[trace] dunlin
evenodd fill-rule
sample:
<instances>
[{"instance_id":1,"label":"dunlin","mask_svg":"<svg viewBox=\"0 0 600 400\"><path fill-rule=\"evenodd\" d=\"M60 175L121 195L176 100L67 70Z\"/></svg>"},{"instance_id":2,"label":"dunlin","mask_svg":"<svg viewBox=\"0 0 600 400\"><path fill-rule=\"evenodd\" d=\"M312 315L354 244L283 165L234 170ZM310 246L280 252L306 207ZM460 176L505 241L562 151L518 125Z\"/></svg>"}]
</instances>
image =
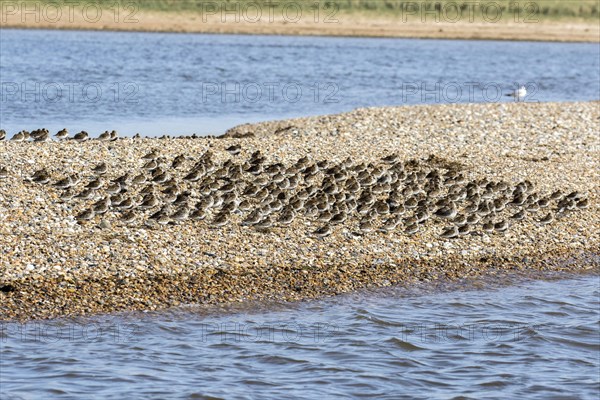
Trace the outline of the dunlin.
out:
<instances>
[{"instance_id":1,"label":"dunlin","mask_svg":"<svg viewBox=\"0 0 600 400\"><path fill-rule=\"evenodd\" d=\"M150 194L155 195L156 193L156 187L151 184L144 186L140 191L139 189L139 194L144 195Z\"/></svg>"},{"instance_id":2,"label":"dunlin","mask_svg":"<svg viewBox=\"0 0 600 400\"><path fill-rule=\"evenodd\" d=\"M478 209L477 209L476 213L481 216L488 216L491 212L490 201L488 200L486 201L482 201L479 205Z\"/></svg>"},{"instance_id":3,"label":"dunlin","mask_svg":"<svg viewBox=\"0 0 600 400\"><path fill-rule=\"evenodd\" d=\"M332 232L332 229L330 225L328 224L326 224L324 225L312 232L313 235L317 237L322 238L329 236Z\"/></svg>"},{"instance_id":4,"label":"dunlin","mask_svg":"<svg viewBox=\"0 0 600 400\"><path fill-rule=\"evenodd\" d=\"M525 208L526 211L531 212L533 213L538 211L540 208L540 207L537 202L538 201L535 201L531 203L526 205Z\"/></svg>"},{"instance_id":5,"label":"dunlin","mask_svg":"<svg viewBox=\"0 0 600 400\"><path fill-rule=\"evenodd\" d=\"M84 190L77 194L74 198L81 200L89 200L93 198L94 196L94 190L90 189L84 189Z\"/></svg>"},{"instance_id":6,"label":"dunlin","mask_svg":"<svg viewBox=\"0 0 600 400\"><path fill-rule=\"evenodd\" d=\"M478 224L480 220L480 216L477 214L470 214L467 218L467 219L466 223L470 225L474 225Z\"/></svg>"},{"instance_id":7,"label":"dunlin","mask_svg":"<svg viewBox=\"0 0 600 400\"><path fill-rule=\"evenodd\" d=\"M359 224L359 230L363 233L367 233L372 232L375 228L374 224L371 218L367 217L362 219Z\"/></svg>"},{"instance_id":8,"label":"dunlin","mask_svg":"<svg viewBox=\"0 0 600 400\"><path fill-rule=\"evenodd\" d=\"M445 228L441 234L440 237L448 239L456 238L459 234L459 230L458 229L456 226L452 226Z\"/></svg>"},{"instance_id":9,"label":"dunlin","mask_svg":"<svg viewBox=\"0 0 600 400\"><path fill-rule=\"evenodd\" d=\"M107 173L108 169L107 164L104 162L102 162L94 167L93 169L92 167L92 172L97 175L103 175Z\"/></svg>"},{"instance_id":10,"label":"dunlin","mask_svg":"<svg viewBox=\"0 0 600 400\"><path fill-rule=\"evenodd\" d=\"M257 224L262 219L263 215L263 214L260 210L256 209L245 219L242 221L242 225L245 226L249 226Z\"/></svg>"},{"instance_id":11,"label":"dunlin","mask_svg":"<svg viewBox=\"0 0 600 400\"><path fill-rule=\"evenodd\" d=\"M75 140L79 142L83 142L89 139L89 134L85 131L81 131L73 136L73 140Z\"/></svg>"},{"instance_id":12,"label":"dunlin","mask_svg":"<svg viewBox=\"0 0 600 400\"><path fill-rule=\"evenodd\" d=\"M329 222L332 224L342 224L346 221L348 216L346 212L342 211L339 212L332 216Z\"/></svg>"},{"instance_id":13,"label":"dunlin","mask_svg":"<svg viewBox=\"0 0 600 400\"><path fill-rule=\"evenodd\" d=\"M72 182L69 176L64 178L56 182L53 186L57 188L58 189L66 189L72 186Z\"/></svg>"},{"instance_id":14,"label":"dunlin","mask_svg":"<svg viewBox=\"0 0 600 400\"><path fill-rule=\"evenodd\" d=\"M25 140L25 136L23 132L19 132L12 136L13 137L9 140L17 142L21 142Z\"/></svg>"},{"instance_id":15,"label":"dunlin","mask_svg":"<svg viewBox=\"0 0 600 400\"><path fill-rule=\"evenodd\" d=\"M147 181L147 179L145 175L143 174L139 174L132 179L132 184L136 185L140 185L146 183Z\"/></svg>"},{"instance_id":16,"label":"dunlin","mask_svg":"<svg viewBox=\"0 0 600 400\"><path fill-rule=\"evenodd\" d=\"M183 206L170 216L171 219L177 221L181 222L187 220L189 216L189 210L187 207Z\"/></svg>"},{"instance_id":17,"label":"dunlin","mask_svg":"<svg viewBox=\"0 0 600 400\"><path fill-rule=\"evenodd\" d=\"M109 141L111 138L111 136L109 132L107 131L105 131L98 136L98 140L101 141Z\"/></svg>"},{"instance_id":18,"label":"dunlin","mask_svg":"<svg viewBox=\"0 0 600 400\"><path fill-rule=\"evenodd\" d=\"M525 218L526 214L525 210L520 210L511 216L510 218L514 220L519 221L523 220Z\"/></svg>"},{"instance_id":19,"label":"dunlin","mask_svg":"<svg viewBox=\"0 0 600 400\"><path fill-rule=\"evenodd\" d=\"M159 163L157 159L150 159L144 164L142 168L149 171L153 171L159 168Z\"/></svg>"},{"instance_id":20,"label":"dunlin","mask_svg":"<svg viewBox=\"0 0 600 400\"><path fill-rule=\"evenodd\" d=\"M134 222L136 218L136 214L133 212L129 211L121 215L121 221L126 224L130 224Z\"/></svg>"},{"instance_id":21,"label":"dunlin","mask_svg":"<svg viewBox=\"0 0 600 400\"><path fill-rule=\"evenodd\" d=\"M158 224L163 226L168 225L171 221L170 217L166 214L162 214L164 215L159 216L156 221Z\"/></svg>"},{"instance_id":22,"label":"dunlin","mask_svg":"<svg viewBox=\"0 0 600 400\"><path fill-rule=\"evenodd\" d=\"M545 208L549 206L550 202L550 198L549 198L545 197L547 198L542 198L537 201L538 206L541 208Z\"/></svg>"},{"instance_id":23,"label":"dunlin","mask_svg":"<svg viewBox=\"0 0 600 400\"><path fill-rule=\"evenodd\" d=\"M386 220L379 229L379 231L387 233L393 231L399 225L400 219L397 217L391 217Z\"/></svg>"},{"instance_id":24,"label":"dunlin","mask_svg":"<svg viewBox=\"0 0 600 400\"><path fill-rule=\"evenodd\" d=\"M133 208L135 204L134 200L130 197L126 197L128 198L124 198L118 205L117 208L124 209L129 209Z\"/></svg>"},{"instance_id":25,"label":"dunlin","mask_svg":"<svg viewBox=\"0 0 600 400\"><path fill-rule=\"evenodd\" d=\"M473 213L476 213L479 208L479 204L478 202L474 202L468 205L464 208L464 212L469 215L477 215Z\"/></svg>"},{"instance_id":26,"label":"dunlin","mask_svg":"<svg viewBox=\"0 0 600 400\"><path fill-rule=\"evenodd\" d=\"M483 223L482 228L485 232L490 233L494 232L494 225L491 221L487 221Z\"/></svg>"},{"instance_id":27,"label":"dunlin","mask_svg":"<svg viewBox=\"0 0 600 400\"><path fill-rule=\"evenodd\" d=\"M199 169L194 169L184 176L183 179L190 182L196 182L200 180L204 174L204 172Z\"/></svg>"},{"instance_id":28,"label":"dunlin","mask_svg":"<svg viewBox=\"0 0 600 400\"><path fill-rule=\"evenodd\" d=\"M174 158L174 159L172 163L171 168L176 169L183 165L185 161L185 156L182 154Z\"/></svg>"},{"instance_id":29,"label":"dunlin","mask_svg":"<svg viewBox=\"0 0 600 400\"><path fill-rule=\"evenodd\" d=\"M453 220L452 222L456 225L458 226L463 225L467 223L467 218L465 214L458 214Z\"/></svg>"},{"instance_id":30,"label":"dunlin","mask_svg":"<svg viewBox=\"0 0 600 400\"><path fill-rule=\"evenodd\" d=\"M467 224L459 226L458 227L458 234L461 235L466 235L470 233L471 233L471 226Z\"/></svg>"},{"instance_id":31,"label":"dunlin","mask_svg":"<svg viewBox=\"0 0 600 400\"><path fill-rule=\"evenodd\" d=\"M378 200L373 206L373 207L377 214L382 215L386 215L390 213L390 207L388 203L382 200Z\"/></svg>"},{"instance_id":32,"label":"dunlin","mask_svg":"<svg viewBox=\"0 0 600 400\"><path fill-rule=\"evenodd\" d=\"M576 207L580 209L587 209L589 206L589 202L588 198L584 198L576 203Z\"/></svg>"},{"instance_id":33,"label":"dunlin","mask_svg":"<svg viewBox=\"0 0 600 400\"><path fill-rule=\"evenodd\" d=\"M191 220L197 221L205 219L207 217L207 213L206 210L202 209L195 209L189 216Z\"/></svg>"},{"instance_id":34,"label":"dunlin","mask_svg":"<svg viewBox=\"0 0 600 400\"><path fill-rule=\"evenodd\" d=\"M214 198L210 195L203 198L195 204L196 209L208 210L209 209L214 205Z\"/></svg>"},{"instance_id":35,"label":"dunlin","mask_svg":"<svg viewBox=\"0 0 600 400\"><path fill-rule=\"evenodd\" d=\"M186 192L179 193L176 197L173 203L176 206L181 206L185 205L189 202L191 197L191 193L188 191L184 191Z\"/></svg>"},{"instance_id":36,"label":"dunlin","mask_svg":"<svg viewBox=\"0 0 600 400\"><path fill-rule=\"evenodd\" d=\"M121 193L117 193L109 196L110 204L111 207L118 207L124 199L124 197Z\"/></svg>"},{"instance_id":37,"label":"dunlin","mask_svg":"<svg viewBox=\"0 0 600 400\"><path fill-rule=\"evenodd\" d=\"M74 196L74 191L73 193L72 189L67 189L62 192L59 197L63 202L67 202L72 200Z\"/></svg>"},{"instance_id":38,"label":"dunlin","mask_svg":"<svg viewBox=\"0 0 600 400\"><path fill-rule=\"evenodd\" d=\"M509 225L507 221L505 219L494 224L494 230L501 233L506 231L508 229Z\"/></svg>"},{"instance_id":39,"label":"dunlin","mask_svg":"<svg viewBox=\"0 0 600 400\"><path fill-rule=\"evenodd\" d=\"M139 208L142 209L149 209L157 206L159 203L158 199L153 195L150 194L143 198L141 205L140 203Z\"/></svg>"},{"instance_id":40,"label":"dunlin","mask_svg":"<svg viewBox=\"0 0 600 400\"><path fill-rule=\"evenodd\" d=\"M266 216L266 217L262 219L262 220L255 224L254 225L255 228L261 230L266 230L271 228L273 224L272 220L270 216Z\"/></svg>"},{"instance_id":41,"label":"dunlin","mask_svg":"<svg viewBox=\"0 0 600 400\"><path fill-rule=\"evenodd\" d=\"M156 159L159 155L158 149L153 149L148 153L143 156L142 157L143 160L151 160Z\"/></svg>"},{"instance_id":42,"label":"dunlin","mask_svg":"<svg viewBox=\"0 0 600 400\"><path fill-rule=\"evenodd\" d=\"M288 210L280 215L279 220L278 218L278 223L285 225L287 225L291 224L296 216L295 212L291 210Z\"/></svg>"},{"instance_id":43,"label":"dunlin","mask_svg":"<svg viewBox=\"0 0 600 400\"><path fill-rule=\"evenodd\" d=\"M519 193L513 197L513 200L509 203L512 205L518 206L522 206L525 203L526 197L523 193Z\"/></svg>"},{"instance_id":44,"label":"dunlin","mask_svg":"<svg viewBox=\"0 0 600 400\"><path fill-rule=\"evenodd\" d=\"M415 217L417 221L417 223L422 224L426 222L430 217L430 214L428 210L426 209L420 209L415 212Z\"/></svg>"},{"instance_id":45,"label":"dunlin","mask_svg":"<svg viewBox=\"0 0 600 400\"><path fill-rule=\"evenodd\" d=\"M42 169L34 172L30 178L32 182L41 184L45 184L49 183L50 179L51 179L49 174L46 169Z\"/></svg>"},{"instance_id":46,"label":"dunlin","mask_svg":"<svg viewBox=\"0 0 600 400\"><path fill-rule=\"evenodd\" d=\"M116 194L120 192L121 190L121 185L117 183L111 183L107 186L106 191L107 193L112 194Z\"/></svg>"},{"instance_id":47,"label":"dunlin","mask_svg":"<svg viewBox=\"0 0 600 400\"><path fill-rule=\"evenodd\" d=\"M238 145L233 145L229 146L226 150L228 152L232 155L234 156L239 154L241 150L241 145L237 144Z\"/></svg>"},{"instance_id":48,"label":"dunlin","mask_svg":"<svg viewBox=\"0 0 600 400\"><path fill-rule=\"evenodd\" d=\"M93 210L91 209L87 209L79 213L75 218L79 221L84 221L91 220L94 216L95 215Z\"/></svg>"},{"instance_id":49,"label":"dunlin","mask_svg":"<svg viewBox=\"0 0 600 400\"><path fill-rule=\"evenodd\" d=\"M550 196L551 201L552 200L556 200L560 199L563 195L562 191L560 190L556 190L558 191L554 191Z\"/></svg>"},{"instance_id":50,"label":"dunlin","mask_svg":"<svg viewBox=\"0 0 600 400\"><path fill-rule=\"evenodd\" d=\"M169 178L169 174L166 172L162 171L158 168L153 175L151 181L158 184L162 184L166 182Z\"/></svg>"},{"instance_id":51,"label":"dunlin","mask_svg":"<svg viewBox=\"0 0 600 400\"><path fill-rule=\"evenodd\" d=\"M99 200L94 204L92 208L95 214L102 214L106 213L109 209L110 205L110 199L107 197L100 200Z\"/></svg>"},{"instance_id":52,"label":"dunlin","mask_svg":"<svg viewBox=\"0 0 600 400\"><path fill-rule=\"evenodd\" d=\"M87 189L96 190L100 189L103 185L103 183L102 179L99 178L89 182L86 186Z\"/></svg>"},{"instance_id":53,"label":"dunlin","mask_svg":"<svg viewBox=\"0 0 600 400\"><path fill-rule=\"evenodd\" d=\"M253 175L258 175L262 173L263 171L263 166L260 164L253 164L255 165L250 165L245 171Z\"/></svg>"},{"instance_id":54,"label":"dunlin","mask_svg":"<svg viewBox=\"0 0 600 400\"><path fill-rule=\"evenodd\" d=\"M228 214L222 213L216 215L209 225L214 228L219 228L224 226L228 224L229 220L229 218Z\"/></svg>"},{"instance_id":55,"label":"dunlin","mask_svg":"<svg viewBox=\"0 0 600 400\"><path fill-rule=\"evenodd\" d=\"M457 210L453 203L452 204L437 209L433 214L439 218L446 219L451 219L455 218L457 214Z\"/></svg>"},{"instance_id":56,"label":"dunlin","mask_svg":"<svg viewBox=\"0 0 600 400\"><path fill-rule=\"evenodd\" d=\"M419 226L417 223L413 223L407 225L404 231L405 234L411 236L409 235L414 235L419 230Z\"/></svg>"},{"instance_id":57,"label":"dunlin","mask_svg":"<svg viewBox=\"0 0 600 400\"><path fill-rule=\"evenodd\" d=\"M38 131L34 137L33 138L35 142L45 142L50 140L50 136L48 132L46 131Z\"/></svg>"},{"instance_id":58,"label":"dunlin","mask_svg":"<svg viewBox=\"0 0 600 400\"><path fill-rule=\"evenodd\" d=\"M547 213L545 216L538 220L539 224L542 225L546 225L551 223L554 219L554 217L552 213Z\"/></svg>"}]
</instances>

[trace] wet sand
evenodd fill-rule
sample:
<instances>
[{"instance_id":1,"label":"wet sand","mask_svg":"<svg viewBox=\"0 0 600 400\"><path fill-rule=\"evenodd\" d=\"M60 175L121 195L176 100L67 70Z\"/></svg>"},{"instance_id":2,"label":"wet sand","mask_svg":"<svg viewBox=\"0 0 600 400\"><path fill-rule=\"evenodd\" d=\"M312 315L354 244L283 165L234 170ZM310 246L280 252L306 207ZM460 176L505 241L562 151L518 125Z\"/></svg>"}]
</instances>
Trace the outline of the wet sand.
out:
<instances>
[{"instance_id":1,"label":"wet sand","mask_svg":"<svg viewBox=\"0 0 600 400\"><path fill-rule=\"evenodd\" d=\"M0 168L6 167L6 176L0 180L0 320L42 318L124 310L152 310L189 303L225 303L255 300L295 300L339 294L362 288L441 279L467 279L513 271L598 271L600 264L600 175L599 102L522 104L518 103L418 106L361 109L342 114L238 126L221 138L121 139L114 141L0 142ZM528 211L522 222L508 219L517 210L508 205L495 213L493 222L509 221L509 228L485 231L479 222L469 234L444 239L443 232L451 223L434 216L419 225L415 233L406 233L414 210L407 204L398 228L382 230L388 215L379 216L371 210L373 230L363 230L364 216L352 211L323 238L314 233L324 223L300 212L290 224L276 223L264 229L242 225L250 212L233 212L224 227L210 226L218 211L203 220L176 220L173 213L162 225L148 218L162 206L135 212L133 221L123 222L124 211L111 207L80 222L75 217L108 196L109 187L118 177L130 172L125 193L139 200L146 187L166 202L165 181L136 185L130 182L148 161L141 157L154 150L176 187L191 191L192 203L203 199L201 183L182 179L208 152L212 154L211 167L204 176L225 197L227 183L236 183L234 190L243 199L242 191L261 176L244 172L234 181L223 167L248 169L251 154L261 151L266 167L281 163L281 168L291 168L304 156L309 164L326 159L330 165L373 165L367 168L388 187L384 176L390 167L382 158L395 153L400 171L421 181L421 188L431 189L424 175L442 174L446 183L440 195L417 193L416 199L434 198L454 194L470 181L509 191L528 180L528 193L542 200L558 190L565 195L577 191L577 202L586 199L588 206L561 211L558 199L536 211ZM81 178L71 190L77 194L97 178L91 168L106 162L107 172L100 177L101 185L90 199L60 198L65 192L53 184L75 173ZM280 177L264 181L265 188L288 187L294 173ZM30 183L31 174L43 168L48 172L48 183ZM184 163L175 169L168 166L181 154ZM549 224L541 222L548 212L555 217ZM239 145L240 153L232 155L231 145ZM348 166L348 175L361 176Z\"/></svg>"}]
</instances>

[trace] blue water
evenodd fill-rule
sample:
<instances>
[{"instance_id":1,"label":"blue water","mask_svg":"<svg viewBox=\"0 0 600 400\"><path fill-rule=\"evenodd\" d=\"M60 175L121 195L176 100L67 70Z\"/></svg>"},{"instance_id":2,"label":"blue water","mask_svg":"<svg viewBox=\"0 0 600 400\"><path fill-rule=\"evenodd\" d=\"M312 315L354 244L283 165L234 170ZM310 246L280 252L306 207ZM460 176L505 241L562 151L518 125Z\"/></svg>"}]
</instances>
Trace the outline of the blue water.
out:
<instances>
[{"instance_id":1,"label":"blue water","mask_svg":"<svg viewBox=\"0 0 600 400\"><path fill-rule=\"evenodd\" d=\"M263 398L290 399L294 398L443 399L597 399L600 388L600 277L596 275L556 281L523 281L510 287L486 283L484 291L449 285L444 292L426 285L405 289L393 288L370 293L358 293L325 300L291 304L256 304L221 307L193 307L158 313L136 314L24 323L5 323L0 325L0 398L5 399L187 399L210 398L244 399Z\"/></svg>"},{"instance_id":2,"label":"blue water","mask_svg":"<svg viewBox=\"0 0 600 400\"><path fill-rule=\"evenodd\" d=\"M22 129L48 128L54 131L66 127L73 132L83 129L93 133L115 128L126 136L139 132L144 135L181 134L216 134L241 123L348 111L359 107L427 103L504 102L513 100L505 95L521 84L530 89L526 101L575 101L600 99L600 46L594 44L482 41L264 36L22 30L0 30L0 127L11 134Z\"/></svg>"}]
</instances>

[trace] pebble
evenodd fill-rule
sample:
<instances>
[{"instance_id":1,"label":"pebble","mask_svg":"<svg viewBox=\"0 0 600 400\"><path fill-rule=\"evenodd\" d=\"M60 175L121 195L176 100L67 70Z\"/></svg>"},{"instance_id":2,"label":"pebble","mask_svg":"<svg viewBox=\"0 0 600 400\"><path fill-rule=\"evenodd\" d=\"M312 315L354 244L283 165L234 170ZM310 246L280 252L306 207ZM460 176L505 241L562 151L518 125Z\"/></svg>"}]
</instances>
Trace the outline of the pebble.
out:
<instances>
[{"instance_id":1,"label":"pebble","mask_svg":"<svg viewBox=\"0 0 600 400\"><path fill-rule=\"evenodd\" d=\"M528 269L598 268L600 241L600 142L597 125L600 115L598 102L576 103L517 103L417 106L359 109L344 114L244 125L233 129L223 138L178 139L120 139L111 143L112 150L106 153L106 144L92 140L85 142L0 142L0 167L7 166L9 176L0 183L0 286L12 285L18 290L0 293L0 320L71 316L99 312L166 307L178 303L238 301L252 299L296 300L353 290L361 287L446 278L453 279L484 274L487 266L511 269L504 260L528 260L517 264ZM142 165L141 157L156 148L169 160L183 153L197 159L210 148L220 163L232 157L225 149L240 144L239 159L246 159L258 149L272 162L290 163L301 157L339 162L351 156L355 162L369 163L395 152L401 160L426 159L433 154L440 162L459 165L467 179L492 179L514 183L529 179L540 193L551 193L557 187L567 193L574 191L588 194L589 206L585 209L569 212L542 228L527 219L504 233L465 234L449 241L438 240L443 226L430 221L411 237L403 234L401 229L387 233L356 234L356 228L347 223L335 227L328 237L316 240L306 234L318 228L298 218L285 228L276 227L263 233L234 224L211 230L204 224L185 223L156 228L123 226L113 212L97 216L92 223L78 223L72 215L83 210L66 208L52 187L25 182L21 177L46 167L55 181L62 177L53 172L78 159L77 167L88 171L102 161L108 165L107 179L114 178ZM67 279L77 283L76 301L56 284ZM460 124L454 122L456 114L465 116ZM290 126L295 127L273 135L275 131ZM472 267L483 257L479 270ZM559 262L571 258L569 264Z\"/></svg>"}]
</instances>

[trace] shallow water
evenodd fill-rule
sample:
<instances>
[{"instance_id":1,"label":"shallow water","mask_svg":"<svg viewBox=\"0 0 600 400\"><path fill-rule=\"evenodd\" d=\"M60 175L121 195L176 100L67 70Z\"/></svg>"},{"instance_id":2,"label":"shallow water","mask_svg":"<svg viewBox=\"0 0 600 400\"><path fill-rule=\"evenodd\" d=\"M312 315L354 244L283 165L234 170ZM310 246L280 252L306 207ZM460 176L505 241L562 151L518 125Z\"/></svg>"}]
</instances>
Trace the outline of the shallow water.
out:
<instances>
[{"instance_id":1,"label":"shallow water","mask_svg":"<svg viewBox=\"0 0 600 400\"><path fill-rule=\"evenodd\" d=\"M54 132L65 127L74 132L84 129L95 135L107 129L117 129L124 135L139 132L144 135L181 134L219 134L240 123L348 111L358 107L428 103L503 102L514 100L505 96L518 85L527 85L530 93L525 101L578 101L599 99L600 49L597 44L526 42L261 36L78 31L0 30L0 74L1 104L0 127L12 134L22 129L49 128Z\"/></svg>"},{"instance_id":2,"label":"shallow water","mask_svg":"<svg viewBox=\"0 0 600 400\"><path fill-rule=\"evenodd\" d=\"M0 389L2 399L69 398L183 398L424 398L499 398L561 398L596 399L600 386L600 300L600 276L590 275L551 281L522 281L509 287L482 282L484 291L453 283L442 289L423 285L408 289L394 288L351 294L323 300L288 304L256 304L233 306L184 308L160 313L139 313L72 320L3 324L0 340Z\"/></svg>"}]
</instances>

